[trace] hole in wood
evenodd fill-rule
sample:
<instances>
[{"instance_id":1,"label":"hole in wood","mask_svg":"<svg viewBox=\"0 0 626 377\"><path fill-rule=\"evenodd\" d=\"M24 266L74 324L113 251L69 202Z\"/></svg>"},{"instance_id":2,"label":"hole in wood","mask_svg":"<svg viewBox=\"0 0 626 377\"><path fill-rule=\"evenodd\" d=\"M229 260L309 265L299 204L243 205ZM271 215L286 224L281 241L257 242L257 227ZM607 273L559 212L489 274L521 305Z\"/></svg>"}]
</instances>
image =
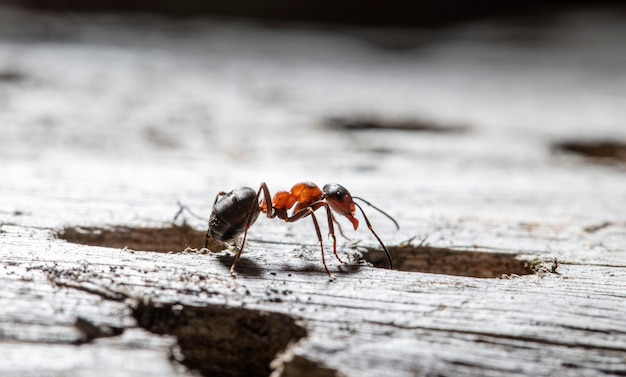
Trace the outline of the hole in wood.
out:
<instances>
[{"instance_id":1,"label":"hole in wood","mask_svg":"<svg viewBox=\"0 0 626 377\"><path fill-rule=\"evenodd\" d=\"M498 278L504 275L525 275L534 274L540 262L520 259L517 254L484 252L479 251L463 250L426 246L408 245L390 246L388 248L392 256L395 270L441 274L482 278ZM386 268L387 262L385 254L377 248L369 248L362 254L365 260L377 267Z\"/></svg>"},{"instance_id":2,"label":"hole in wood","mask_svg":"<svg viewBox=\"0 0 626 377\"><path fill-rule=\"evenodd\" d=\"M18 71L12 70L3 70L5 71L0 71L0 84L3 83L16 83L21 82L26 80L26 75Z\"/></svg>"},{"instance_id":3,"label":"hole in wood","mask_svg":"<svg viewBox=\"0 0 626 377\"><path fill-rule=\"evenodd\" d=\"M580 155L592 159L626 163L626 143L606 140L608 141L568 141L554 144L553 148L557 150Z\"/></svg>"},{"instance_id":4,"label":"hole in wood","mask_svg":"<svg viewBox=\"0 0 626 377\"><path fill-rule=\"evenodd\" d=\"M89 343L96 339L101 338L112 337L121 335L124 331L124 327L119 327L103 325L97 325L93 323L89 320L85 318L81 317L77 317L74 326L82 333L82 337L74 343L78 345L85 343Z\"/></svg>"},{"instance_id":5,"label":"hole in wood","mask_svg":"<svg viewBox=\"0 0 626 377\"><path fill-rule=\"evenodd\" d=\"M466 131L466 127L458 125L441 125L437 123L416 119L385 120L372 116L363 116L361 117L332 117L327 119L324 123L331 128L350 131L367 130L396 130L409 131L439 133L458 133Z\"/></svg>"},{"instance_id":6,"label":"hole in wood","mask_svg":"<svg viewBox=\"0 0 626 377\"><path fill-rule=\"evenodd\" d=\"M187 225L172 225L167 227L160 228L115 226L108 228L74 227L67 227L57 233L57 237L74 243L92 246L99 246L117 248L127 248L135 250L162 252L179 252L188 247L199 249L204 245L205 232L194 229ZM209 249L214 252L219 252L227 247L222 243L214 241L209 243Z\"/></svg>"},{"instance_id":7,"label":"hole in wood","mask_svg":"<svg viewBox=\"0 0 626 377\"><path fill-rule=\"evenodd\" d=\"M290 344L306 336L306 330L291 317L283 314L236 308L214 306L200 307L185 306L178 304L159 304L149 302L140 304L134 309L133 314L139 326L151 332L162 335L172 335L178 338L179 356L175 350L172 356L187 367L198 371L205 376L248 376L252 377L269 376L271 372L270 362Z\"/></svg>"},{"instance_id":8,"label":"hole in wood","mask_svg":"<svg viewBox=\"0 0 626 377\"><path fill-rule=\"evenodd\" d=\"M300 355L295 355L292 353L288 353L282 355L271 364L277 364L275 375L282 377L345 377L345 375L334 369L326 367L318 362L309 359Z\"/></svg>"}]
</instances>

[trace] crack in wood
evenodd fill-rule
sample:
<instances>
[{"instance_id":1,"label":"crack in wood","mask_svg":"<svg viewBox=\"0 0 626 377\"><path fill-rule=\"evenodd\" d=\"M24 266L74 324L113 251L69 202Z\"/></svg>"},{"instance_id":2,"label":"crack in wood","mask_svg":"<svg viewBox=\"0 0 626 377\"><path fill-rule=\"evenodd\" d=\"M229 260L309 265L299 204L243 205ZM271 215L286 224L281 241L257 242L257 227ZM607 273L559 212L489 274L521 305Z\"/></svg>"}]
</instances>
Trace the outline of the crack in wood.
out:
<instances>
[{"instance_id":1,"label":"crack in wood","mask_svg":"<svg viewBox=\"0 0 626 377\"><path fill-rule=\"evenodd\" d=\"M78 316L74 324L74 325L83 335L83 337L75 342L76 345L79 345L87 343L91 343L94 339L101 338L112 337L122 335L125 329L124 327L111 326L103 325L97 325L85 318Z\"/></svg>"},{"instance_id":2,"label":"crack in wood","mask_svg":"<svg viewBox=\"0 0 626 377\"><path fill-rule=\"evenodd\" d=\"M489 252L428 246L423 244L415 245L405 243L400 245L388 247L394 261L394 269L403 271L433 273L457 276L484 278L499 278L504 276L527 275L536 273L541 266L541 262L537 260L527 260L514 253L507 253ZM377 267L384 267L386 262L384 254L376 248L367 247L363 253L363 258L368 262Z\"/></svg>"},{"instance_id":3,"label":"crack in wood","mask_svg":"<svg viewBox=\"0 0 626 377\"><path fill-rule=\"evenodd\" d=\"M173 335L178 339L178 345L183 358L179 361L187 367L198 371L205 376L269 376L272 371L270 365L277 356L290 345L307 335L306 329L293 318L285 314L221 306L211 306L197 307L173 303L158 303L148 300L139 303L133 311L133 315L136 319L139 326L153 333Z\"/></svg>"},{"instance_id":4,"label":"crack in wood","mask_svg":"<svg viewBox=\"0 0 626 377\"><path fill-rule=\"evenodd\" d=\"M178 252L190 248L199 248L204 244L205 232L197 230L186 224L180 225L173 224L166 227L140 227L114 226L107 228L83 227L66 227L56 234L57 238L63 239L69 242L93 246L97 246L159 252ZM221 242L213 241L208 245L209 251L216 252L224 250L227 246Z\"/></svg>"},{"instance_id":5,"label":"crack in wood","mask_svg":"<svg viewBox=\"0 0 626 377\"><path fill-rule=\"evenodd\" d=\"M70 279L80 279L82 273L89 273L81 267L62 269L55 264L29 267L30 270L38 270L47 275L49 281L56 286L85 292L96 295L105 300L120 302L126 301L138 326L158 335L171 335L177 338L177 348L171 350L171 359L206 376L268 376L275 370L272 376L296 376L291 372L299 370L304 366L311 367L307 376L341 376L333 370L305 359L289 360L279 357L287 347L291 350L296 342L307 335L306 329L295 319L285 314L221 306L196 307L177 304L162 304L146 299L134 298L87 281L74 281ZM76 345L88 344L99 338L112 337L122 335L126 328L117 326L99 325L87 318L78 315L73 325L83 335L72 343ZM281 294L291 294L289 290L283 290Z\"/></svg>"},{"instance_id":6,"label":"crack in wood","mask_svg":"<svg viewBox=\"0 0 626 377\"><path fill-rule=\"evenodd\" d=\"M122 302L130 297L122 292L115 291L88 281L84 281L85 277L81 276L87 271L85 266L78 268L60 268L55 264L52 265L44 265L27 267L25 271L36 270L42 271L47 277L50 282L56 286L61 287L78 290L99 296L104 299L118 302Z\"/></svg>"},{"instance_id":7,"label":"crack in wood","mask_svg":"<svg viewBox=\"0 0 626 377\"><path fill-rule=\"evenodd\" d=\"M431 332L436 332L447 333L446 337L453 335L468 335L479 336L482 343L491 343L495 345L500 345L503 343L496 340L507 340L518 341L543 345L555 346L571 348L578 348L588 350L600 350L614 352L626 352L626 347L596 344L587 344L581 342L585 339L583 338L578 342L573 342L569 339L563 341L554 339L541 338L537 336L508 334L492 332L469 330L464 330L460 328L450 328L423 326L413 326L394 323L389 323L377 321L364 321L377 325L391 326L395 328L407 330L421 330ZM592 333L605 333L603 330L597 331L594 329L580 329ZM528 347L535 349L540 347ZM568 328L566 325L562 327Z\"/></svg>"},{"instance_id":8,"label":"crack in wood","mask_svg":"<svg viewBox=\"0 0 626 377\"><path fill-rule=\"evenodd\" d=\"M542 268L539 260L525 260L515 253L490 252L429 246L422 243L415 245L408 242L399 245L388 247L393 259L396 270L484 278L496 278L507 276L528 275L550 269ZM196 230L184 224L159 228L115 226L108 228L67 227L57 233L57 237L75 243L90 245L160 252L182 251L186 247L200 244L205 236L204 232ZM376 267L387 268L385 255L377 248L366 248L362 258ZM210 250L216 252L222 251L226 246L222 243L215 242L209 245Z\"/></svg>"},{"instance_id":9,"label":"crack in wood","mask_svg":"<svg viewBox=\"0 0 626 377\"><path fill-rule=\"evenodd\" d=\"M626 163L626 143L612 140L601 141L585 140L579 140L575 141L566 141L553 144L553 149L560 151L577 154L590 159L608 161L620 163Z\"/></svg>"},{"instance_id":10,"label":"crack in wood","mask_svg":"<svg viewBox=\"0 0 626 377\"><path fill-rule=\"evenodd\" d=\"M467 131L469 127L458 125L442 125L435 122L418 119L383 119L373 116L358 116L356 117L330 117L323 122L326 125L331 128L348 131L371 130L394 130L420 132L441 133L461 133Z\"/></svg>"},{"instance_id":11,"label":"crack in wood","mask_svg":"<svg viewBox=\"0 0 626 377\"><path fill-rule=\"evenodd\" d=\"M284 353L272 362L272 366L275 370L270 377L344 377L344 374L334 369L323 366L322 364L309 359L300 355L296 355L289 351Z\"/></svg>"},{"instance_id":12,"label":"crack in wood","mask_svg":"<svg viewBox=\"0 0 626 377\"><path fill-rule=\"evenodd\" d=\"M123 293L114 291L98 285L87 282L82 282L62 281L58 279L51 279L52 283L57 286L67 288L80 290L88 293L97 295L105 299L118 302L122 302L130 297Z\"/></svg>"}]
</instances>

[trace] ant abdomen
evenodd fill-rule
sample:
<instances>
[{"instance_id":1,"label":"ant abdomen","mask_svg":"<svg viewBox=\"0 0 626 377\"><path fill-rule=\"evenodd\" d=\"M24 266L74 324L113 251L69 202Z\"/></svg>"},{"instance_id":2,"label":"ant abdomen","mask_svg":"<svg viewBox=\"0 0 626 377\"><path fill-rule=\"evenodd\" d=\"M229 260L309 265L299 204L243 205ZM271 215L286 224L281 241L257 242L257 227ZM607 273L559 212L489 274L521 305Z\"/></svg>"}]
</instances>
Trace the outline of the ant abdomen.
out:
<instances>
[{"instance_id":1,"label":"ant abdomen","mask_svg":"<svg viewBox=\"0 0 626 377\"><path fill-rule=\"evenodd\" d=\"M250 227L256 220L260 212L256 197L256 191L248 187L243 187L231 191L217 198L209 219L209 230L208 235L215 240L223 242L231 241L243 234L246 229L247 223ZM249 224L249 216L252 216Z\"/></svg>"}]
</instances>

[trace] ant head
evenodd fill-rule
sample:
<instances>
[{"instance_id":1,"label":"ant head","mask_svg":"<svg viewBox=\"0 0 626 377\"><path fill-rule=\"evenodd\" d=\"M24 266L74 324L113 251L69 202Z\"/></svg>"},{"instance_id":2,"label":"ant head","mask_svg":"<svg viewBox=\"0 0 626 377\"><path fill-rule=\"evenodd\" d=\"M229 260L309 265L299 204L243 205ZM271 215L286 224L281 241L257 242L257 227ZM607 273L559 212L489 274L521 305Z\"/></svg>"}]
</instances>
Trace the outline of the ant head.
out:
<instances>
[{"instance_id":1,"label":"ant head","mask_svg":"<svg viewBox=\"0 0 626 377\"><path fill-rule=\"evenodd\" d=\"M323 188L323 197L328 203L333 210L346 217L352 222L355 230L358 228L358 219L354 217L355 211L355 204L351 195L345 187L335 183L325 184Z\"/></svg>"}]
</instances>

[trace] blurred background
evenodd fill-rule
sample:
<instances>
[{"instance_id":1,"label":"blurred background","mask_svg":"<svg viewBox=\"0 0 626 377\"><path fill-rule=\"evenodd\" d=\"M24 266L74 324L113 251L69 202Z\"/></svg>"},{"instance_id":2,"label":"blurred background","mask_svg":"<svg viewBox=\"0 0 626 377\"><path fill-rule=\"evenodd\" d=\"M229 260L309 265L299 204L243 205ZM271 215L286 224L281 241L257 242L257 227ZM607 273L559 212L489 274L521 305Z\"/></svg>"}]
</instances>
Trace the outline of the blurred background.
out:
<instances>
[{"instance_id":1,"label":"blurred background","mask_svg":"<svg viewBox=\"0 0 626 377\"><path fill-rule=\"evenodd\" d=\"M251 18L268 21L299 22L313 22L394 27L430 27L491 17L531 15L539 12L558 11L575 7L583 7L609 5L619 5L623 3L616 0L591 1L535 0L502 2L485 0L468 2L452 0L438 1L427 0L415 1L388 1L384 3L368 0L356 3L346 2L300 0L292 1L270 0L251 1L239 0L200 1L188 0L182 1L160 0L153 1L141 0L129 1L117 0L103 1L57 0L4 0L4 2L41 10L105 12L147 12L178 16L195 17L202 15L216 17L225 16L241 18Z\"/></svg>"}]
</instances>

